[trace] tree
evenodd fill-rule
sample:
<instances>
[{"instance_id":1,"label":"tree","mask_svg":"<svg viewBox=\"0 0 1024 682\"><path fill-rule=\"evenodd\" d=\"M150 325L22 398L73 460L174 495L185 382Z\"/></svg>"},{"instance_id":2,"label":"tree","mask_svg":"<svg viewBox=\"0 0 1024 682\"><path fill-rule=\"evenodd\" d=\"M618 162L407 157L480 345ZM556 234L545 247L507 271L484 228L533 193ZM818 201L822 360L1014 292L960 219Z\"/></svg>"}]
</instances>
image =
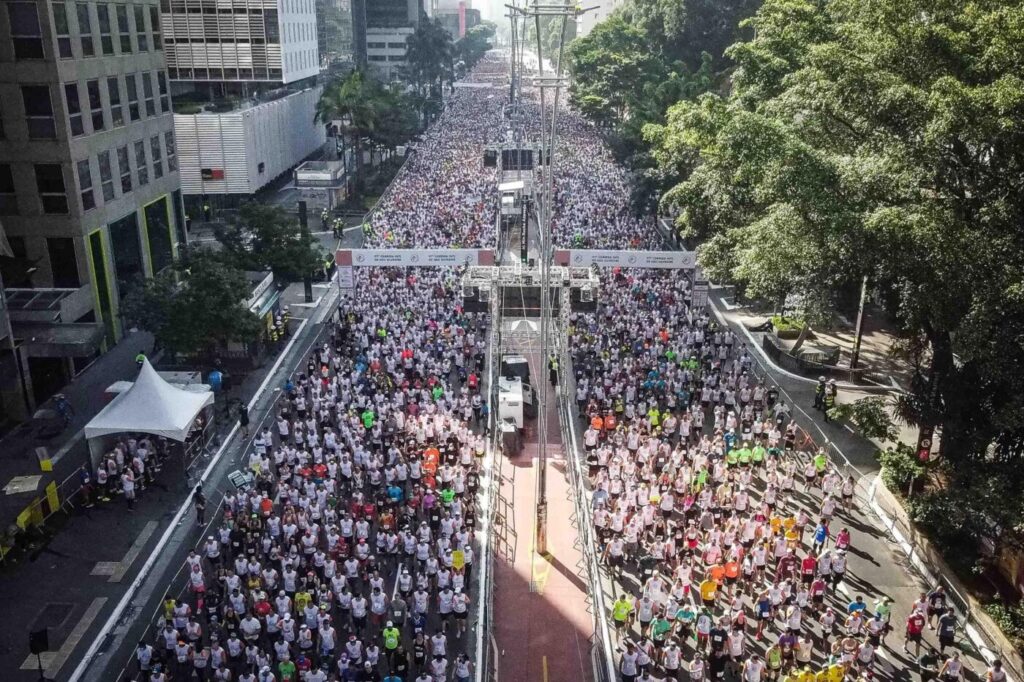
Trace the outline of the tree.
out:
<instances>
[{"instance_id":1,"label":"tree","mask_svg":"<svg viewBox=\"0 0 1024 682\"><path fill-rule=\"evenodd\" d=\"M194 250L151 279L142 281L125 295L121 308L122 314L129 323L153 333L159 344L173 352L187 354L198 353L211 357L229 342L249 342L258 338L260 320L243 305L248 293L248 283L242 271L225 262L218 254Z\"/></svg>"},{"instance_id":2,"label":"tree","mask_svg":"<svg viewBox=\"0 0 1024 682\"><path fill-rule=\"evenodd\" d=\"M322 266L323 257L319 242L307 231L301 230L298 222L280 207L249 203L241 207L238 220L218 228L216 237L223 247L223 254L225 261L242 270L261 271L271 269L274 273L275 279L284 284L300 280Z\"/></svg>"},{"instance_id":3,"label":"tree","mask_svg":"<svg viewBox=\"0 0 1024 682\"><path fill-rule=\"evenodd\" d=\"M414 33L406 38L406 76L420 97L423 108L421 112L425 124L429 123L433 116L439 112L443 86L445 82L451 83L454 76L454 66L455 48L451 36L438 19L428 19L424 18L419 23Z\"/></svg>"},{"instance_id":4,"label":"tree","mask_svg":"<svg viewBox=\"0 0 1024 682\"><path fill-rule=\"evenodd\" d=\"M468 29L463 37L455 42L455 53L467 71L475 66L479 61L492 47L496 32L496 26L493 22L485 21Z\"/></svg>"},{"instance_id":5,"label":"tree","mask_svg":"<svg viewBox=\"0 0 1024 682\"><path fill-rule=\"evenodd\" d=\"M939 0L767 0L748 26L757 36L726 50L736 65L730 95L705 94L696 102L682 101L671 108L664 126L647 129L657 158L680 165L685 177L662 199L665 208L678 211L680 228L702 244L699 259L711 275L745 288L749 296L775 297L795 292L822 309L833 309L868 276L880 302L901 327L917 363L910 391L898 401L899 415L911 423L941 428L943 496L965 497L962 507L977 517L971 533L1012 524L987 522L1024 508L1024 345L1024 286L1019 273L1024 269L1024 206L1019 190L1024 180L1024 7L994 0L967 3Z\"/></svg>"},{"instance_id":6,"label":"tree","mask_svg":"<svg viewBox=\"0 0 1024 682\"><path fill-rule=\"evenodd\" d=\"M393 103L388 99L386 91L378 81L360 71L353 71L343 79L331 83L326 86L317 104L314 120L327 125L339 122L338 133L346 138L348 146L354 150L355 164L354 193L358 196L362 191L365 183L364 152L364 142L377 132Z\"/></svg>"}]
</instances>

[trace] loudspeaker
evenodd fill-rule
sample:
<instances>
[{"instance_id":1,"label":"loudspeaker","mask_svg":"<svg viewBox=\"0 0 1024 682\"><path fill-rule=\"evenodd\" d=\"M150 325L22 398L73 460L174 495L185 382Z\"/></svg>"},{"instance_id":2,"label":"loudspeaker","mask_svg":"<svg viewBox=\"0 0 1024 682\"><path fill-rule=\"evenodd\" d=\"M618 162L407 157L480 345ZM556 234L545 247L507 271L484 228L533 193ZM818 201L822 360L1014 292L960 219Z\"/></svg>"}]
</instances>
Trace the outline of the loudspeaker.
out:
<instances>
[{"instance_id":1,"label":"loudspeaker","mask_svg":"<svg viewBox=\"0 0 1024 682\"><path fill-rule=\"evenodd\" d=\"M29 640L30 652L33 654L39 654L49 650L48 635L48 630L45 628L41 630L35 631L29 633Z\"/></svg>"},{"instance_id":2,"label":"loudspeaker","mask_svg":"<svg viewBox=\"0 0 1024 682\"><path fill-rule=\"evenodd\" d=\"M484 153L484 167L497 167L497 151L488 149Z\"/></svg>"},{"instance_id":3,"label":"loudspeaker","mask_svg":"<svg viewBox=\"0 0 1024 682\"><path fill-rule=\"evenodd\" d=\"M597 301L592 288L588 286L583 288L573 287L570 290L570 309L574 312L596 312L597 308Z\"/></svg>"}]
</instances>

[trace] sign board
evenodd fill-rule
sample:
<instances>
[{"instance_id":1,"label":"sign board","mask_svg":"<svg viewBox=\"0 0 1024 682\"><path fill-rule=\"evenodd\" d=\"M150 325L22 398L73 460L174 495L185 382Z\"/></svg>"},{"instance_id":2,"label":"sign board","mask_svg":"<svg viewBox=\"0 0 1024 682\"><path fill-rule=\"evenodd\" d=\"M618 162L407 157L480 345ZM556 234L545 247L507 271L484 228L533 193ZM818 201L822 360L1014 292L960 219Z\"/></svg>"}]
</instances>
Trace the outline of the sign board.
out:
<instances>
[{"instance_id":1,"label":"sign board","mask_svg":"<svg viewBox=\"0 0 1024 682\"><path fill-rule=\"evenodd\" d=\"M919 436L917 446L917 453L919 461L926 464L930 459L934 432L932 427L928 426L922 426L919 430Z\"/></svg>"},{"instance_id":2,"label":"sign board","mask_svg":"<svg viewBox=\"0 0 1024 682\"><path fill-rule=\"evenodd\" d=\"M620 250L555 250L555 264L574 267L587 267L594 265L605 267L624 267L670 269L693 269L696 264L696 253L692 251L642 251Z\"/></svg>"},{"instance_id":3,"label":"sign board","mask_svg":"<svg viewBox=\"0 0 1024 682\"><path fill-rule=\"evenodd\" d=\"M691 307L697 309L707 307L708 299L709 284L707 280L702 280L695 282L692 292L691 299Z\"/></svg>"},{"instance_id":4,"label":"sign board","mask_svg":"<svg viewBox=\"0 0 1024 682\"><path fill-rule=\"evenodd\" d=\"M340 289L354 289L354 267L351 265L337 266L337 275Z\"/></svg>"},{"instance_id":5,"label":"sign board","mask_svg":"<svg viewBox=\"0 0 1024 682\"><path fill-rule=\"evenodd\" d=\"M369 267L392 266L406 267L411 266L454 266L467 265L476 266L480 265L487 266L495 264L494 250L483 249L357 249L355 250L337 250L336 255L336 263L340 266Z\"/></svg>"},{"instance_id":6,"label":"sign board","mask_svg":"<svg viewBox=\"0 0 1024 682\"><path fill-rule=\"evenodd\" d=\"M201 171L201 180L221 180L225 179L225 173L224 169L219 169L203 168Z\"/></svg>"}]
</instances>

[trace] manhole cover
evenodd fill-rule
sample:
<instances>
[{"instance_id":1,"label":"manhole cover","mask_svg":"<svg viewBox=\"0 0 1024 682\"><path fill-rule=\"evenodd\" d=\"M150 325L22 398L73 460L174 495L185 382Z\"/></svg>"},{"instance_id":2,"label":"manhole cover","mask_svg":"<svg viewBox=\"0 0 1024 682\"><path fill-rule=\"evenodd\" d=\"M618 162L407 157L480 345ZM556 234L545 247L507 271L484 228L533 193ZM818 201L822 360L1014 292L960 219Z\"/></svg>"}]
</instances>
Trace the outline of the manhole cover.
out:
<instances>
[{"instance_id":1,"label":"manhole cover","mask_svg":"<svg viewBox=\"0 0 1024 682\"><path fill-rule=\"evenodd\" d=\"M40 611L32 625L30 630L35 631L43 628L56 629L63 625L73 610L74 605L69 603L49 603Z\"/></svg>"}]
</instances>

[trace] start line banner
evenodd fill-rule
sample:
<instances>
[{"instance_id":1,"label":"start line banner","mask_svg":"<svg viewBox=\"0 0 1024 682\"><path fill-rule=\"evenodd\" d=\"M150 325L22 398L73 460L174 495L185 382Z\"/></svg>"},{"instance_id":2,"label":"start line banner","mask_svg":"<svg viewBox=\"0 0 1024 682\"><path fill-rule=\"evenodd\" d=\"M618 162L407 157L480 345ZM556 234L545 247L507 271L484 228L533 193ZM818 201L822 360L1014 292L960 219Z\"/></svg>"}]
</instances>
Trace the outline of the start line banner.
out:
<instances>
[{"instance_id":1,"label":"start line banner","mask_svg":"<svg viewBox=\"0 0 1024 682\"><path fill-rule=\"evenodd\" d=\"M488 266L496 264L494 250L484 249L338 249L334 260L338 266L340 284L341 288L351 288L354 277L353 268L358 267L392 267L469 266Z\"/></svg>"},{"instance_id":2,"label":"start line banner","mask_svg":"<svg viewBox=\"0 0 1024 682\"><path fill-rule=\"evenodd\" d=\"M693 269L696 265L696 253L692 251L642 251L620 250L574 250L555 250L554 261L556 265L575 267L588 267L592 265L603 267L622 267L668 269Z\"/></svg>"}]
</instances>

